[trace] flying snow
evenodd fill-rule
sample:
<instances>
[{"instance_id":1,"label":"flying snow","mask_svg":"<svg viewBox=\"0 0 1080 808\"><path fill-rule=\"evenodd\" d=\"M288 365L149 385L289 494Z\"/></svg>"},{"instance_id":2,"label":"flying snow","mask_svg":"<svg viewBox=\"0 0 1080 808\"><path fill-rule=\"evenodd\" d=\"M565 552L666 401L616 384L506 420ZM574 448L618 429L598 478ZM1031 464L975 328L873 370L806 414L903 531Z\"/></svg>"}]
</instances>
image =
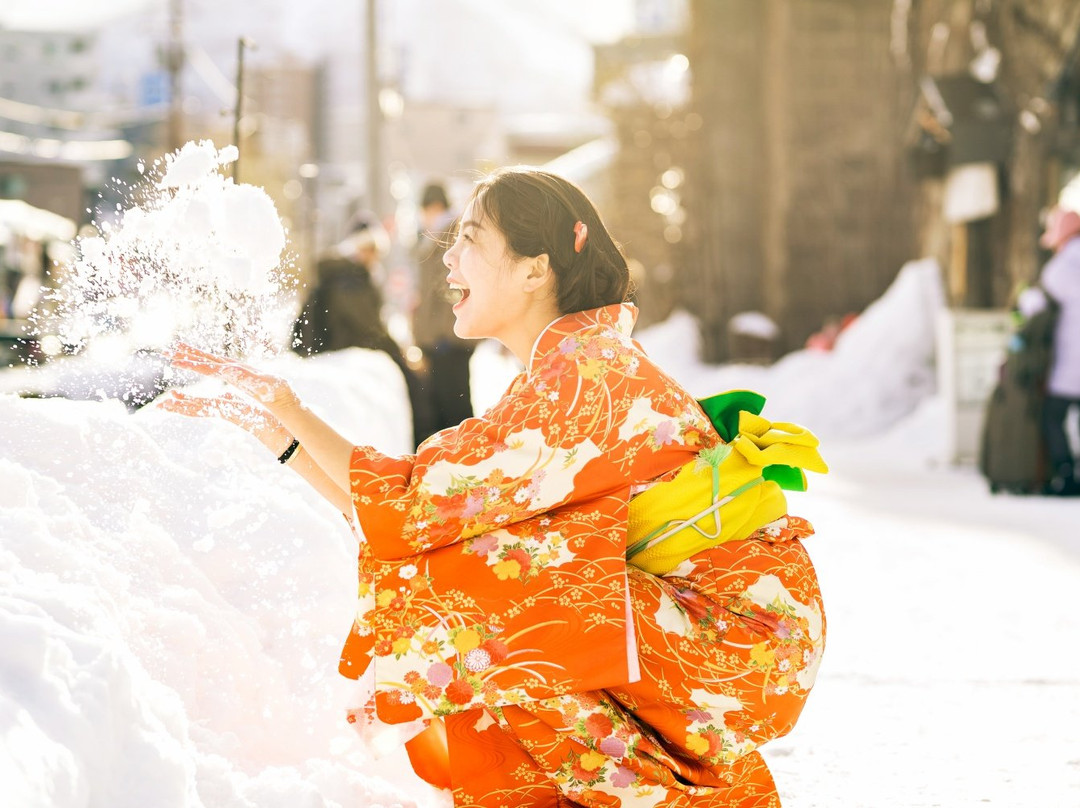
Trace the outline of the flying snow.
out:
<instances>
[{"instance_id":1,"label":"flying snow","mask_svg":"<svg viewBox=\"0 0 1080 808\"><path fill-rule=\"evenodd\" d=\"M229 356L256 357L278 354L286 339L294 307L290 293L294 280L285 232L271 198L260 187L236 183L224 173L237 157L235 146L217 150L210 141L192 142L148 167L140 166L142 180L129 194L130 206L120 212L117 221L97 221L93 233L77 237L75 260L51 272L51 285L33 318L34 336L55 335L68 353L92 352L129 357L138 351L159 349L178 339Z\"/></svg>"}]
</instances>

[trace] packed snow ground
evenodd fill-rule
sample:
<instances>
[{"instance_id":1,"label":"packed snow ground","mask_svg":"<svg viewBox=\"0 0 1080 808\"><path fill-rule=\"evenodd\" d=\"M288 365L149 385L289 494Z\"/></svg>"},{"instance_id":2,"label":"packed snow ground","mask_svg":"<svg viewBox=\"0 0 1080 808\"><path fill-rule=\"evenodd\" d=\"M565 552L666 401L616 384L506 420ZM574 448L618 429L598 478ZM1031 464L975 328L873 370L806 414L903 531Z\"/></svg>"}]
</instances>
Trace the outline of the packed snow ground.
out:
<instances>
[{"instance_id":1,"label":"packed snow ground","mask_svg":"<svg viewBox=\"0 0 1080 808\"><path fill-rule=\"evenodd\" d=\"M416 780L399 750L382 757L343 722L344 709L359 699L354 685L336 675L336 660L354 605L354 543L343 519L247 436L223 423L185 420L147 407L131 415L116 401L35 400L0 394L0 768L0 805L16 808L189 808L445 806L448 800ZM806 423L823 436L831 474L811 477L809 493L791 495L792 511L811 518L819 532L809 543L826 598L830 638L816 689L794 734L765 748L787 808L978 806L1017 808L1080 805L1080 681L1073 642L1080 634L1080 501L992 496L974 470L943 464L945 405L933 395L933 320L942 295L935 267L915 263L843 336L833 353L797 352L771 367L704 367L694 359L692 323L680 315L639 335L648 352L698 394L751 386L769 395L766 416ZM381 354L356 349L307 359L287 356L267 362L347 436L392 452L408 448L407 396L395 366ZM504 355L484 343L474 360L477 404L489 404L516 369ZM0 373L0 389L17 390L26 377Z\"/></svg>"}]
</instances>

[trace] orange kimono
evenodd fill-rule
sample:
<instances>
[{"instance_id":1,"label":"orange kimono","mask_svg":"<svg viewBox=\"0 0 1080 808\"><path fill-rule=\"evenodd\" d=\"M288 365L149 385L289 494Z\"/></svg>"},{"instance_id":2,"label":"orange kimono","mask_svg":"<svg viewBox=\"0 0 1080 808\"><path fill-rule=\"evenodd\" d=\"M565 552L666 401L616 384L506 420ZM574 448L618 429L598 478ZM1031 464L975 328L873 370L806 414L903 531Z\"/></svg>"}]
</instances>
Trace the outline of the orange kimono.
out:
<instances>
[{"instance_id":1,"label":"orange kimono","mask_svg":"<svg viewBox=\"0 0 1080 808\"><path fill-rule=\"evenodd\" d=\"M696 399L656 367L629 336L637 309L617 305L561 317L540 335L527 368L489 412L428 438L414 456L389 457L363 446L353 450L351 485L357 520L362 533L358 614L342 656L341 673L357 678L374 664L374 709L384 723L428 720L430 728L408 744L414 765L423 777L452 789L457 806L777 806L777 792L756 747L790 730L811 687L824 644L824 618L815 573L799 539L813 532L805 521L784 515L740 538L699 551L662 576L647 573L627 563L627 530L631 498L651 484L671 478L705 449L726 446Z\"/></svg>"}]
</instances>

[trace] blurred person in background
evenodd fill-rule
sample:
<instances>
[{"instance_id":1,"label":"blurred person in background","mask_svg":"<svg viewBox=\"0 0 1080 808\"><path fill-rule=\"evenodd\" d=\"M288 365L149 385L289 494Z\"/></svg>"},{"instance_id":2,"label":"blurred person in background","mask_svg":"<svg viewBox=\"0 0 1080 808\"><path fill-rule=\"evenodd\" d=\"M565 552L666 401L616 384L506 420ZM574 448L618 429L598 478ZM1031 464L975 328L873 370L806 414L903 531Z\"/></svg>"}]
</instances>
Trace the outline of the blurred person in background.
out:
<instances>
[{"instance_id":1,"label":"blurred person in background","mask_svg":"<svg viewBox=\"0 0 1080 808\"><path fill-rule=\"evenodd\" d=\"M419 776L452 792L456 806L546 806L779 806L778 792L758 747L793 728L815 679L825 642L825 619L816 574L801 540L814 531L805 520L788 515L783 489L805 489L804 469L825 472L815 437L799 426L762 419L763 396L741 390L698 401L647 358L630 333L636 320L627 261L584 192L566 180L533 168L498 170L476 184L443 262L457 297L455 334L468 339L497 338L525 367L495 406L425 440L414 455L390 456L342 437L300 402L285 379L182 345L170 357L177 368L225 380L247 396L192 397L177 391L160 406L187 416L224 418L250 431L280 462L289 464L357 527L361 601L339 665L343 676L373 678L374 701L349 716L361 730L382 731L377 720L403 728L409 757Z\"/></svg>"},{"instance_id":2,"label":"blurred person in background","mask_svg":"<svg viewBox=\"0 0 1080 808\"><path fill-rule=\"evenodd\" d=\"M317 261L317 282L308 295L293 328L293 351L305 355L356 347L383 351L397 364L405 379L412 410L414 446L433 431L430 405L423 381L408 364L398 343L390 336L383 319L383 297L376 283L381 261L390 248L389 235L373 215L361 214L355 220L348 237L338 245L336 252Z\"/></svg>"},{"instance_id":3,"label":"blurred person in background","mask_svg":"<svg viewBox=\"0 0 1080 808\"><path fill-rule=\"evenodd\" d=\"M1050 302L1036 285L1019 290L1012 312L1013 328L999 369L996 383L987 401L979 451L978 466L993 493L1046 494L1050 473L1044 425L1044 406L1058 306Z\"/></svg>"},{"instance_id":4,"label":"blurred person in background","mask_svg":"<svg viewBox=\"0 0 1080 808\"><path fill-rule=\"evenodd\" d=\"M316 283L309 293L294 326L294 350L305 355L357 346L387 350L391 340L382 319L383 298L375 279L381 259L389 250L390 242L387 233L372 215L360 214L353 223L350 233L337 247L333 253L320 259L316 267Z\"/></svg>"},{"instance_id":5,"label":"blurred person in background","mask_svg":"<svg viewBox=\"0 0 1080 808\"><path fill-rule=\"evenodd\" d=\"M0 252L0 319L14 319L14 309L13 304L15 293L22 278L21 273L14 269L4 267L2 261L2 252Z\"/></svg>"},{"instance_id":6,"label":"blurred person in background","mask_svg":"<svg viewBox=\"0 0 1080 808\"><path fill-rule=\"evenodd\" d=\"M473 415L470 387L470 362L476 342L461 339L454 332L455 319L446 280L447 269L443 262L443 256L452 238L451 232L455 219L445 187L434 181L424 188L421 196L418 239L415 249L419 297L417 307L413 314L413 337L425 358L427 386L433 406L433 432L457 425Z\"/></svg>"},{"instance_id":7,"label":"blurred person in background","mask_svg":"<svg viewBox=\"0 0 1080 808\"><path fill-rule=\"evenodd\" d=\"M1037 288L1033 286L1033 293L1019 300L1023 315L1030 316L1047 304L1047 297L1057 305L1058 313L1053 332L1051 361L1046 386L1046 395L1043 408L1043 426L1050 469L1050 479L1045 492L1056 496L1080 496L1080 481L1077 477L1077 457L1070 443L1066 426L1070 411L1080 407L1080 237L1080 213L1058 206L1050 211L1039 245L1054 252L1041 271Z\"/></svg>"}]
</instances>

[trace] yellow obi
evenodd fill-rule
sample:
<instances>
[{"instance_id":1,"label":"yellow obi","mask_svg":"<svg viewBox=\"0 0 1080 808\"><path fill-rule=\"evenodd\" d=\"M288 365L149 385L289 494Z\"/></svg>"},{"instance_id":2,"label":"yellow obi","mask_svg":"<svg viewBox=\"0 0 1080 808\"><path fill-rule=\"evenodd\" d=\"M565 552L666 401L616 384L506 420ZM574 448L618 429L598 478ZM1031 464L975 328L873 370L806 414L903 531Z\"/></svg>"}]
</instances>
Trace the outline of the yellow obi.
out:
<instances>
[{"instance_id":1,"label":"yellow obi","mask_svg":"<svg viewBox=\"0 0 1080 808\"><path fill-rule=\"evenodd\" d=\"M803 469L823 473L828 470L818 451L819 440L805 428L789 423L773 423L742 406L760 411L765 399L755 394L740 391L715 397L711 401L723 399L718 410L704 406L725 440L736 427L738 432L726 443L702 451L672 479L652 486L629 502L627 562L651 574L664 575L695 554L719 543L746 538L788 512L783 489L806 490Z\"/></svg>"}]
</instances>

